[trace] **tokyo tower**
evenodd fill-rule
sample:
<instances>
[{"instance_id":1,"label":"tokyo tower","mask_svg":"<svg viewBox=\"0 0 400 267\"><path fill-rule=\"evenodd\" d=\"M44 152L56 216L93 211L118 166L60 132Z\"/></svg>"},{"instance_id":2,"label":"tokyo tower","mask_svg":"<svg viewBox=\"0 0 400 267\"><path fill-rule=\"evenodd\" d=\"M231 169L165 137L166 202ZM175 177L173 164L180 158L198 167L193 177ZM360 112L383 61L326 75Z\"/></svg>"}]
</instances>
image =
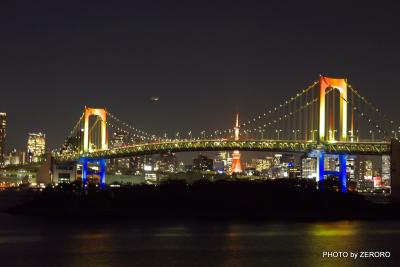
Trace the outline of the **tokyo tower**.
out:
<instances>
[{"instance_id":1,"label":"tokyo tower","mask_svg":"<svg viewBox=\"0 0 400 267\"><path fill-rule=\"evenodd\" d=\"M239 151L240 150L234 150L232 157L231 173L241 173L242 171L241 163L240 161L241 155ZM239 116L240 115L236 114L236 124L234 129L235 137L235 141L238 141L239 139Z\"/></svg>"}]
</instances>

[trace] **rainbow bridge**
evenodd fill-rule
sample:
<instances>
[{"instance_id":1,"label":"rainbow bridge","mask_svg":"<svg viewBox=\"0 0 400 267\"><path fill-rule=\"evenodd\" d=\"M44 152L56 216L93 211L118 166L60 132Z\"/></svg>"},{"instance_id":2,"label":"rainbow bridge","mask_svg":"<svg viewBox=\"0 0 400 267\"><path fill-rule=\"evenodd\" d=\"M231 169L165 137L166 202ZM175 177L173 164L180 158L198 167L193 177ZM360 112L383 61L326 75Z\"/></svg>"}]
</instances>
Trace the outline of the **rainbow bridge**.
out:
<instances>
[{"instance_id":1,"label":"rainbow bridge","mask_svg":"<svg viewBox=\"0 0 400 267\"><path fill-rule=\"evenodd\" d=\"M86 107L60 149L53 156L55 164L62 164L66 162L74 162L82 164L82 183L86 186L88 173L88 164L95 164L99 165L100 186L105 187L106 159L121 158L157 154L165 152L212 151L250 151L310 153L317 157L317 181L322 181L325 175L334 175L339 178L342 192L346 192L346 160L348 155L391 155L392 175L392 187L397 186L397 182L400 178L400 162L398 136L400 127L350 85L346 79L339 79L321 76L319 80L273 107L267 108L261 113L239 124L237 117L235 128L220 129L209 131L203 131L197 136L190 131L185 134L177 132L173 138L152 134L134 127L120 119L103 108L92 108ZM329 171L324 169L325 155L339 155L339 171ZM108 136L117 133L130 137L123 142L110 144Z\"/></svg>"}]
</instances>

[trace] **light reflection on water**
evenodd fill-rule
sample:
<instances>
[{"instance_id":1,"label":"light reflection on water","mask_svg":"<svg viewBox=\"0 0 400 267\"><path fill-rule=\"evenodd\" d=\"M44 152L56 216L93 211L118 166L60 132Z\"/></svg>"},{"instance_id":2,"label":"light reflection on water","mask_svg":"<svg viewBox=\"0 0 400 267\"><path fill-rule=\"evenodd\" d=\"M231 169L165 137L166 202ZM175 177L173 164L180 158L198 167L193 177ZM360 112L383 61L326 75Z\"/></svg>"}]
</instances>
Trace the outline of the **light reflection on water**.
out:
<instances>
[{"instance_id":1,"label":"light reflection on water","mask_svg":"<svg viewBox=\"0 0 400 267\"><path fill-rule=\"evenodd\" d=\"M383 266L391 264L399 266L398 262L400 234L400 222L373 222L351 221L299 223L273 222L265 223L187 222L126 221L122 220L106 221L55 220L19 217L0 214L1 227L0 232L0 242L1 266L26 266L28 261L30 266L112 266L316 266ZM390 251L393 256L389 259L327 259L322 257L322 251L339 251L356 252L364 250L371 251Z\"/></svg>"}]
</instances>

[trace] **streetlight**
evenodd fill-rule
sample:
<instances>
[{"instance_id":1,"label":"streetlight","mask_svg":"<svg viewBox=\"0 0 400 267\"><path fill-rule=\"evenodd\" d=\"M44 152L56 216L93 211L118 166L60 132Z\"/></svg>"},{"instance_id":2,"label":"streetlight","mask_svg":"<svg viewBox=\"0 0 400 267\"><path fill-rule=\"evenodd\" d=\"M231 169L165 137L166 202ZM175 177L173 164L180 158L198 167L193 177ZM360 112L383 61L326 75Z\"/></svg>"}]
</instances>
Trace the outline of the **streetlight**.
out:
<instances>
[{"instance_id":1,"label":"streetlight","mask_svg":"<svg viewBox=\"0 0 400 267\"><path fill-rule=\"evenodd\" d=\"M263 139L263 135L264 131L260 129L259 132L261 136L261 141Z\"/></svg>"},{"instance_id":2,"label":"streetlight","mask_svg":"<svg viewBox=\"0 0 400 267\"><path fill-rule=\"evenodd\" d=\"M353 130L349 130L348 132L350 137L350 142L354 142L354 137Z\"/></svg>"},{"instance_id":3,"label":"streetlight","mask_svg":"<svg viewBox=\"0 0 400 267\"><path fill-rule=\"evenodd\" d=\"M299 129L295 130L292 130L292 131L294 134L294 140L297 140L297 133L301 132L300 131Z\"/></svg>"},{"instance_id":4,"label":"streetlight","mask_svg":"<svg viewBox=\"0 0 400 267\"><path fill-rule=\"evenodd\" d=\"M277 138L279 141L280 137L280 132L282 132L282 129L276 129L275 131L277 134Z\"/></svg>"},{"instance_id":5,"label":"streetlight","mask_svg":"<svg viewBox=\"0 0 400 267\"><path fill-rule=\"evenodd\" d=\"M371 139L373 142L375 138L374 137L374 133L371 129L369 132L371 135Z\"/></svg>"}]
</instances>

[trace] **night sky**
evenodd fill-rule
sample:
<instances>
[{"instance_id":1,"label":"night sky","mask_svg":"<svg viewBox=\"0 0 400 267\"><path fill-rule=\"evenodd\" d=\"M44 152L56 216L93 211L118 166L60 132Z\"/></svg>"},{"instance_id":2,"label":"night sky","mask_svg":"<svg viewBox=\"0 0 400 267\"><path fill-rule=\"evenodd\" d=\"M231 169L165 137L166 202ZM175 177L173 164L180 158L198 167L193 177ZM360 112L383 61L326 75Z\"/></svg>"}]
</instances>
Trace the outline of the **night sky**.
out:
<instances>
[{"instance_id":1,"label":"night sky","mask_svg":"<svg viewBox=\"0 0 400 267\"><path fill-rule=\"evenodd\" d=\"M392 1L360 1L356 4L349 1L234 1L103 1L0 1L0 112L8 112L7 148L25 148L27 133L41 131L47 134L49 148L59 147L81 114L84 106L105 107L114 114L137 127L158 134L201 130L233 127L234 113L238 111L243 119L249 118L280 102L318 79L319 74L348 78L350 83L397 121L400 90L398 79L400 75L400 5ZM149 100L153 96L159 96L160 100L156 102Z\"/></svg>"}]
</instances>

